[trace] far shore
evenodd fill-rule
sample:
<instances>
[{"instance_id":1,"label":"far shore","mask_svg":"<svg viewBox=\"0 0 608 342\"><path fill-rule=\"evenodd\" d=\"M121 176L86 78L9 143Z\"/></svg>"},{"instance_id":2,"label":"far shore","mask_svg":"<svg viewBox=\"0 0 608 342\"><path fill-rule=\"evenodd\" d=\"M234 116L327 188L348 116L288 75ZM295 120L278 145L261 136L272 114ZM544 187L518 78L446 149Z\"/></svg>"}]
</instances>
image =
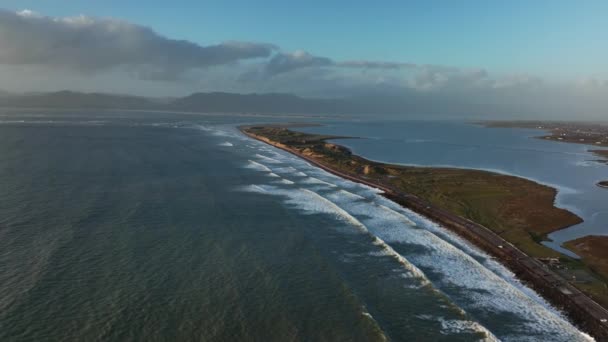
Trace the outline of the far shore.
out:
<instances>
[{"instance_id":1,"label":"far shore","mask_svg":"<svg viewBox=\"0 0 608 342\"><path fill-rule=\"evenodd\" d=\"M478 123L486 127L493 128L523 128L544 130L550 133L549 135L541 135L534 137L535 139L549 140L557 142L568 143L597 147L608 147L608 123L572 122L550 121L484 121ZM608 150L596 149L587 150L603 158L597 162L608 163Z\"/></svg>"},{"instance_id":2,"label":"far shore","mask_svg":"<svg viewBox=\"0 0 608 342\"><path fill-rule=\"evenodd\" d=\"M592 150L588 150L591 152L603 158L602 160L597 160L599 161L608 164L608 150L599 150L596 149Z\"/></svg>"}]
</instances>

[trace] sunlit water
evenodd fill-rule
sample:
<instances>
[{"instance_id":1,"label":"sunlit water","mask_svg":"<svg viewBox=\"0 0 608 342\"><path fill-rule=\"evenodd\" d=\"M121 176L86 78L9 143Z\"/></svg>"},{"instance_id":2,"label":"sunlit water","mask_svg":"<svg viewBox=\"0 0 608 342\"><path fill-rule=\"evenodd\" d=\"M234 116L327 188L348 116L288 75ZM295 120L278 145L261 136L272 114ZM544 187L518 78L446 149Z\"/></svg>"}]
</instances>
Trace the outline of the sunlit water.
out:
<instances>
[{"instance_id":1,"label":"sunlit water","mask_svg":"<svg viewBox=\"0 0 608 342\"><path fill-rule=\"evenodd\" d=\"M204 117L146 113L58 113L35 116L22 113L2 116L0 135L0 341L76 340L329 341L411 341L415 340L450 341L500 340L511 341L585 341L585 336L498 263L444 229L380 196L377 191L330 175L293 156L242 136L234 126L252 118Z\"/></svg>"}]
</instances>

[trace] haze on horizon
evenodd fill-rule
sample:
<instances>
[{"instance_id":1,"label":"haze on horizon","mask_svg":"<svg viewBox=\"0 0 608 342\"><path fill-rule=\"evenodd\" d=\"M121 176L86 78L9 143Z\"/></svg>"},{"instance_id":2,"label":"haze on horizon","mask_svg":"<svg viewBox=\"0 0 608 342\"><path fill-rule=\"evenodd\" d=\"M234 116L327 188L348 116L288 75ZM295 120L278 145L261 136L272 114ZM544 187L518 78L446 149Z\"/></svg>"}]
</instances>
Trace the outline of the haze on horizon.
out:
<instances>
[{"instance_id":1,"label":"haze on horizon","mask_svg":"<svg viewBox=\"0 0 608 342\"><path fill-rule=\"evenodd\" d=\"M242 93L291 93L302 96L339 98L366 97L379 102L387 97L400 98L404 104L404 117L412 109L424 114L424 107L406 105L432 101L443 104L457 115L468 112L500 113L503 117L565 119L606 119L608 110L608 47L604 42L608 26L604 17L608 3L601 1L572 2L564 1L511 1L507 3L476 1L453 3L434 1L405 2L391 1L375 6L349 2L327 4L319 1L294 4L272 1L256 6L243 1L204 2L188 1L172 2L170 6L153 1L143 6L134 2L107 1L98 3L65 0L48 3L32 1L0 1L0 48L0 89L11 93L64 90L133 94L156 97L181 96L196 92L220 91Z\"/></svg>"}]
</instances>

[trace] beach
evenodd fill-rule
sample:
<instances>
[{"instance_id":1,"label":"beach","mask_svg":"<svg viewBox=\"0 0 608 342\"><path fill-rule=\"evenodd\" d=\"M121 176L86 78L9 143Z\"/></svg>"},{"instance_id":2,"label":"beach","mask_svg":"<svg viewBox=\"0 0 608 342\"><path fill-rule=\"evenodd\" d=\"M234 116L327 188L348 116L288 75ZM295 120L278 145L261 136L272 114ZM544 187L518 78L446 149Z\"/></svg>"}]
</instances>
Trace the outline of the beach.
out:
<instances>
[{"instance_id":1,"label":"beach","mask_svg":"<svg viewBox=\"0 0 608 342\"><path fill-rule=\"evenodd\" d=\"M465 219L414 195L403 192L381 179L369 177L371 169L386 168L387 166L367 161L360 173L347 171L326 159L327 155L339 154L342 156L330 160L346 158L348 165L354 163L353 158L359 162L359 157L353 156L350 151L338 145L324 143L333 137L328 136L318 136L291 132L287 128L279 126L250 126L240 128L242 132L251 137L294 154L323 169L344 178L384 190L384 196L437 222L461 235L498 259L555 305L563 308L575 322L598 338L608 338L608 326L604 325L608 312L603 307L585 295L556 273L549 270L546 265L531 257L489 229L470 220Z\"/></svg>"}]
</instances>

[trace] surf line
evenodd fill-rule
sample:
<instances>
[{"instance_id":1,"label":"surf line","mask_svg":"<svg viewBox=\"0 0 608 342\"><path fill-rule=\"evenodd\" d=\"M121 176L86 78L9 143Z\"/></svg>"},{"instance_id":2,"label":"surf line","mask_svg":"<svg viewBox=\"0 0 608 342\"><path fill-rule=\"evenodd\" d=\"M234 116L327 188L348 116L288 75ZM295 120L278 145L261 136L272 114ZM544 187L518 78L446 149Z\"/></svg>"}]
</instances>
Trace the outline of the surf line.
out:
<instances>
[{"instance_id":1,"label":"surf line","mask_svg":"<svg viewBox=\"0 0 608 342\"><path fill-rule=\"evenodd\" d=\"M608 340L608 311L556 273L549 269L545 268L541 262L529 256L489 229L473 221L463 218L436 206L412 194L406 193L381 182L363 178L362 176L343 172L324 164L285 145L247 131L247 126L237 127L244 135L290 153L327 172L342 178L377 189L381 190L384 197L431 220L461 236L495 258L502 264L509 269L556 307L560 307L577 326L600 340Z\"/></svg>"}]
</instances>

